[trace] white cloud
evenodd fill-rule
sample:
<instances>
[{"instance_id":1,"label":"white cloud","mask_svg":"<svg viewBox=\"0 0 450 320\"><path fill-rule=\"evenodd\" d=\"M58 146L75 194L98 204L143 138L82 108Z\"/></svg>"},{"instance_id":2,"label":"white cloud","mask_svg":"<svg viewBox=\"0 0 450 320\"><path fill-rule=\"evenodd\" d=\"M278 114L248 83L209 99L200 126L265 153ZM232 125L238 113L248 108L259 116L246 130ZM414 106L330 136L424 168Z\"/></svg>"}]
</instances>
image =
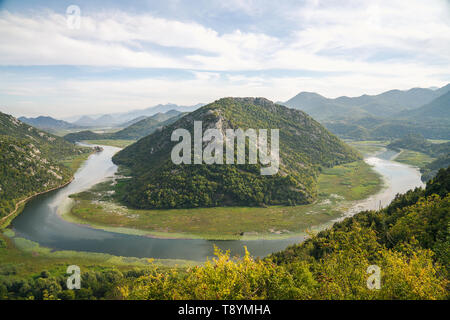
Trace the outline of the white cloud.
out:
<instances>
[{"instance_id":1,"label":"white cloud","mask_svg":"<svg viewBox=\"0 0 450 320\"><path fill-rule=\"evenodd\" d=\"M45 113L58 117L82 114L91 114L119 112L129 109L144 108L161 103L175 103L183 105L195 104L199 102L209 103L221 97L234 96L246 97L251 96L260 96L276 101L289 99L300 91L315 91L331 97L341 96L343 92L351 96L361 94L361 88L365 88L363 93L376 94L388 88L408 89L426 83L427 86L440 86L444 83L428 77L412 78L408 81L401 77L382 78L372 75L332 75L320 78L314 77L273 77L230 75L222 77L218 73L196 72L194 79L176 80L148 78L123 81L113 80L69 80L28 82L24 84L10 83L6 80L0 80L0 96L10 94L16 97L20 101L27 101L27 105L18 102L1 110L17 115L39 115Z\"/></svg>"},{"instance_id":2,"label":"white cloud","mask_svg":"<svg viewBox=\"0 0 450 320\"><path fill-rule=\"evenodd\" d=\"M302 90L315 91L330 96L376 93L393 88L405 89L415 86L441 86L450 80L444 78L450 75L450 7L445 0L388 0L326 2L313 0L270 17L286 27L286 32L280 35L244 30L237 25L233 31L223 33L195 22L170 20L146 13L136 14L114 11L82 17L82 26L80 30L67 29L66 16L50 11L38 12L32 15L14 14L4 11L0 13L0 65L80 65L101 67L166 68L194 70L195 80L141 79L123 80L26 79L11 82L6 74L0 76L0 94L11 98L22 97L21 101L30 101L29 96L41 97L55 113L63 101L72 108L84 108L88 112L94 108L104 110L99 112L127 107L137 108L168 101L185 104L210 101L223 96L265 96L274 100L285 100ZM319 71L325 74L312 77L283 77L274 73L269 77L251 77L245 72L268 69L304 70ZM235 0L233 7L245 12L263 16L261 23L267 18L261 10L257 10L261 3ZM34 107L43 106L41 100L37 99ZM75 113L67 108L64 113ZM235 72L224 77L229 70Z\"/></svg>"}]
</instances>

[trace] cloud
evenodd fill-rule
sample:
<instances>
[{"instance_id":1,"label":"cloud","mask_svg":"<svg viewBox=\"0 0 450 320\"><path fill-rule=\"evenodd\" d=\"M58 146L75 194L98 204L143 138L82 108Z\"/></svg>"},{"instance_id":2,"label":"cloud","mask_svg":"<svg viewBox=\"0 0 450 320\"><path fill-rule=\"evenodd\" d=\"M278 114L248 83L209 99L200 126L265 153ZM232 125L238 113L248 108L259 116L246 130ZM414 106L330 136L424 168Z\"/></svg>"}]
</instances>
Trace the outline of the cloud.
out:
<instances>
[{"instance_id":1,"label":"cloud","mask_svg":"<svg viewBox=\"0 0 450 320\"><path fill-rule=\"evenodd\" d=\"M45 79L35 77L21 78L19 73L12 77L6 73L0 73L0 101L21 110L28 105L18 101L35 101L33 108L44 107L52 112L79 113L76 108L88 111L95 109L107 110L128 107L136 108L169 101L184 104L211 101L222 96L265 96L274 100L285 100L302 90L315 91L330 96L376 93L393 88L405 89L415 86L440 86L449 82L450 68L450 7L445 0L422 0L324 1L285 2L277 9L267 1L236 1L216 3L218 15L224 11L245 14L253 24L243 23L224 14L222 24L227 23L233 28L223 33L212 25L203 25L194 18L178 20L147 12L137 14L112 9L89 14L82 13L81 29L68 29L66 15L49 10L30 13L12 13L4 10L0 12L0 66L43 66L58 65L102 68L121 67L123 77L94 79L87 75L83 80L62 76ZM127 68L166 68L193 73L194 79L154 77L126 77ZM285 70L298 71L297 75L283 76ZM318 74L303 76L303 71L309 71ZM278 32L271 32L268 26L275 26ZM61 103L70 106L61 112Z\"/></svg>"}]
</instances>

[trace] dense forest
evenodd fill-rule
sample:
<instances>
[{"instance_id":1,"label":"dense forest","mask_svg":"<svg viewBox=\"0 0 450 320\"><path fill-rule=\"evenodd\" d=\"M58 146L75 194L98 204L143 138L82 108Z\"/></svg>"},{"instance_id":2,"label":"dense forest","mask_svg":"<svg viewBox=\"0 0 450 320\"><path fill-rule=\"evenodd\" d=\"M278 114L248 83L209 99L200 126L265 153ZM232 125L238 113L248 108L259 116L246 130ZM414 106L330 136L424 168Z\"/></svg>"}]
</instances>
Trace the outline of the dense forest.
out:
<instances>
[{"instance_id":1,"label":"dense forest","mask_svg":"<svg viewBox=\"0 0 450 320\"><path fill-rule=\"evenodd\" d=\"M62 273L55 271L43 271L27 278L15 277L14 266L0 266L0 299L7 299L448 299L450 256L450 168L440 170L437 176L423 189L418 188L397 196L389 206L381 210L361 212L336 224L331 228L314 235L304 242L262 259L253 259L249 253L238 259L216 249L216 257L203 265L190 268L175 268L171 269L154 267L120 271L114 268L99 270L82 270L82 288L78 290L67 290L65 284L66 278ZM370 290L367 286L367 268L371 265L377 265L381 271L381 289ZM5 243L0 242L0 250L5 250Z\"/></svg>"},{"instance_id":2,"label":"dense forest","mask_svg":"<svg viewBox=\"0 0 450 320\"><path fill-rule=\"evenodd\" d=\"M21 122L13 117L0 112L0 218L7 215L15 209L16 203L20 200L36 193L45 191L61 185L67 182L71 179L73 172L67 167L61 164L61 161L69 157L82 154L90 151L67 142L60 138L34 128Z\"/></svg>"},{"instance_id":3,"label":"dense forest","mask_svg":"<svg viewBox=\"0 0 450 320\"><path fill-rule=\"evenodd\" d=\"M325 128L303 112L275 104L263 98L224 98L201 108L185 116L173 124L144 138L115 155L113 161L130 169L134 179L126 183L119 184L117 190L125 203L138 208L176 208L203 207L223 205L235 205L302 204L312 202L316 195L316 179L322 167L328 167L360 159L360 155L329 132ZM203 130L214 127L223 130L240 128L244 130L251 128L280 129L280 169L277 174L263 177L260 173L261 164L223 165L174 165L170 158L172 147L177 143L171 141L171 133L177 128L184 128L193 134L193 121L203 121Z\"/></svg>"}]
</instances>

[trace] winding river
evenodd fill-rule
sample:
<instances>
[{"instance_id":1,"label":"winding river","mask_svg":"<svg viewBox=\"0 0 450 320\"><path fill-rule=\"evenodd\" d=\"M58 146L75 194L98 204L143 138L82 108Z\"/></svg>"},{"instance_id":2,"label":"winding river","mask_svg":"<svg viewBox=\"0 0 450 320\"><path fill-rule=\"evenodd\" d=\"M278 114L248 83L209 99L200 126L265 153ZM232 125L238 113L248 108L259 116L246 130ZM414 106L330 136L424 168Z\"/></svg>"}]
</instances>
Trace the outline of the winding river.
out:
<instances>
[{"instance_id":1,"label":"winding river","mask_svg":"<svg viewBox=\"0 0 450 320\"><path fill-rule=\"evenodd\" d=\"M119 256L134 257L149 257L161 259L181 259L203 261L208 257L213 257L213 244L224 250L230 249L232 255L243 255L243 245L255 256L265 256L273 252L282 250L290 245L302 241L300 237L276 240L251 240L215 241L195 239L191 240L179 239L161 239L110 232L71 223L62 219L58 213L58 209L66 203L69 195L85 190L107 178L113 176L117 168L110 159L120 149L103 145L104 150L91 156L76 173L73 182L61 189L36 197L27 204L23 212L12 221L11 226L18 237L22 237L36 242L43 246L59 250L70 250L107 253ZM384 178L388 187L377 194L354 205L345 215L349 216L364 209L376 209L380 206L386 206L392 200L396 193L402 193L412 188L423 186L418 169L390 160L395 156L395 152L387 151L376 156L366 158L365 161L373 166Z\"/></svg>"}]
</instances>

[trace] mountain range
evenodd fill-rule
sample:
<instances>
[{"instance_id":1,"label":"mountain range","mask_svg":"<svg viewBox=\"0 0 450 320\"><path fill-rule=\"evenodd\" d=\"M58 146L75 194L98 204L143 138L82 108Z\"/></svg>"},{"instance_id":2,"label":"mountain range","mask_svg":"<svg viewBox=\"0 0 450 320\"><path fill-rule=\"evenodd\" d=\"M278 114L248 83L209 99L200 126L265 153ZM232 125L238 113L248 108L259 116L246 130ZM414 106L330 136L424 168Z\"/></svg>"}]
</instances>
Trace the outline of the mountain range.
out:
<instances>
[{"instance_id":1,"label":"mountain range","mask_svg":"<svg viewBox=\"0 0 450 320\"><path fill-rule=\"evenodd\" d=\"M435 99L449 92L450 90L450 83L445 86L436 90L423 88L413 88L405 91L397 90L392 90L376 95L364 95L357 97L348 97L344 96L333 99L327 98L312 92L301 92L282 104L290 107L303 110L319 121L354 119L366 117L372 117L387 118L397 115L403 111L416 109L430 103Z\"/></svg>"},{"instance_id":2,"label":"mountain range","mask_svg":"<svg viewBox=\"0 0 450 320\"><path fill-rule=\"evenodd\" d=\"M48 116L41 116L33 118L22 117L18 118L18 120L37 128L47 131L64 130L79 129L84 127L62 120L58 120Z\"/></svg>"},{"instance_id":3,"label":"mountain range","mask_svg":"<svg viewBox=\"0 0 450 320\"><path fill-rule=\"evenodd\" d=\"M88 130L68 134L63 137L68 141L73 142L87 140L112 139L115 140L137 140L152 133L162 127L172 123L185 114L175 110L170 110L165 113L158 113L148 117L143 116L135 120L137 121L129 121L130 125L114 133L98 133Z\"/></svg>"},{"instance_id":4,"label":"mountain range","mask_svg":"<svg viewBox=\"0 0 450 320\"><path fill-rule=\"evenodd\" d=\"M437 89L415 88L406 91L392 90L376 95L364 95L357 97L341 97L333 99L326 98L316 93L302 92L282 104L287 106L305 111L324 125L334 133L344 138L359 139L388 139L399 138L412 133L419 133L429 139L450 139L450 84Z\"/></svg>"},{"instance_id":5,"label":"mountain range","mask_svg":"<svg viewBox=\"0 0 450 320\"><path fill-rule=\"evenodd\" d=\"M195 110L204 105L205 104L198 104L190 106L185 106L168 103L170 104L160 104L148 108L132 110L127 112L106 114L91 115L87 115L65 118L64 120L79 126L88 127L94 127L98 128L105 127L126 127L143 119L159 113L165 114L169 111L174 110L180 112L190 112Z\"/></svg>"}]
</instances>

